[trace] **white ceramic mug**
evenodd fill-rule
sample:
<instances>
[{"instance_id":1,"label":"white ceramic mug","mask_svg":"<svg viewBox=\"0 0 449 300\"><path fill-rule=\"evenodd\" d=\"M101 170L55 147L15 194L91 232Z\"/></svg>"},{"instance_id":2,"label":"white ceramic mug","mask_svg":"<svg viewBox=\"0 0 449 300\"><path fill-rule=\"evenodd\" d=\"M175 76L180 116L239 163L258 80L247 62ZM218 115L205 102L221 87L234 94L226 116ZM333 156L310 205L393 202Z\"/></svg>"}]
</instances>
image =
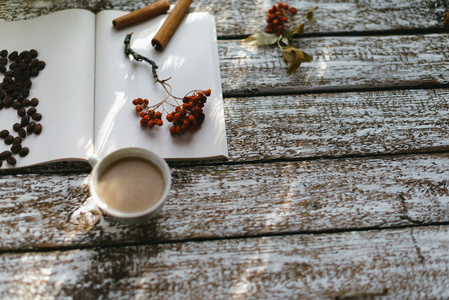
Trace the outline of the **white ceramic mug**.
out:
<instances>
[{"instance_id":1,"label":"white ceramic mug","mask_svg":"<svg viewBox=\"0 0 449 300\"><path fill-rule=\"evenodd\" d=\"M143 222L155 217L160 211L167 197L171 187L171 173L168 165L165 160L153 152L142 148L124 148L109 154L103 158L98 160L94 159L90 161L93 166L93 168L90 179L90 191L91 195L99 207L102 211L120 222L130 224L134 224ZM101 176L113 163L126 158L137 158L146 160L158 168L162 174L164 185L163 193L159 200L155 204L144 210L133 212L120 211L116 209L109 207L105 202L98 194L98 183Z\"/></svg>"}]
</instances>

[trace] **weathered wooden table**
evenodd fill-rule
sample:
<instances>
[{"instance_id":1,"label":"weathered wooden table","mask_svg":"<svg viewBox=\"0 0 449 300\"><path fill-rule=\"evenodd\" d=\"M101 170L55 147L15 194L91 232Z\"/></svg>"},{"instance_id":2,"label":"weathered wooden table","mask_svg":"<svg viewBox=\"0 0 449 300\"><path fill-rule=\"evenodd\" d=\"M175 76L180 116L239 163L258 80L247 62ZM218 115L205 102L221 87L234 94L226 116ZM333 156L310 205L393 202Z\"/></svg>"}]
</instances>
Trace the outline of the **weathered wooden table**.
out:
<instances>
[{"instance_id":1,"label":"weathered wooden table","mask_svg":"<svg viewBox=\"0 0 449 300\"><path fill-rule=\"evenodd\" d=\"M172 163L173 187L167 204L157 218L145 224L132 226L118 224L103 215L91 201L86 181L90 171L89 165L68 163L0 173L0 298L41 299L67 298L82 299L369 299L373 298L414 299L449 299L449 29L443 25L443 16L449 9L448 1L372 0L327 0L287 2L302 11L318 5L317 24L307 27L304 37L294 39L294 45L313 55L314 61L304 65L290 76L277 48L267 47L249 49L241 44L241 39L264 29L266 13L274 1L200 0L193 3L190 11L208 11L216 16L221 71L230 159L226 162ZM5 0L0 2L0 17L9 20L28 19L67 8L135 10L146 4L140 1Z\"/></svg>"}]
</instances>

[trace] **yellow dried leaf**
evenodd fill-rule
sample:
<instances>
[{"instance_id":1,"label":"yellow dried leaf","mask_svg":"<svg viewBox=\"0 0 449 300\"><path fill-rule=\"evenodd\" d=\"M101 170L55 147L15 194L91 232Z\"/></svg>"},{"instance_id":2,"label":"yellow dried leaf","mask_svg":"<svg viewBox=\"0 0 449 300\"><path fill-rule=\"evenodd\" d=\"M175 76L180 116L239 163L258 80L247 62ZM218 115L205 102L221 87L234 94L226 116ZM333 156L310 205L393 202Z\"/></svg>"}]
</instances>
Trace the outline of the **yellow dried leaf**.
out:
<instances>
[{"instance_id":1,"label":"yellow dried leaf","mask_svg":"<svg viewBox=\"0 0 449 300\"><path fill-rule=\"evenodd\" d=\"M290 63L286 73L290 74L294 72L300 67L301 63L305 62L309 62L312 61L312 56L300 50L295 48L292 46L290 46L283 48L282 55L283 59L288 62Z\"/></svg>"},{"instance_id":2,"label":"yellow dried leaf","mask_svg":"<svg viewBox=\"0 0 449 300\"><path fill-rule=\"evenodd\" d=\"M279 38L276 34L272 33L260 32L250 36L242 41L244 43L253 46L258 46L271 45L276 43Z\"/></svg>"},{"instance_id":3,"label":"yellow dried leaf","mask_svg":"<svg viewBox=\"0 0 449 300\"><path fill-rule=\"evenodd\" d=\"M302 34L304 33L304 29L305 25L306 24L302 23L300 24L294 29L293 34L293 35L298 34Z\"/></svg>"}]
</instances>

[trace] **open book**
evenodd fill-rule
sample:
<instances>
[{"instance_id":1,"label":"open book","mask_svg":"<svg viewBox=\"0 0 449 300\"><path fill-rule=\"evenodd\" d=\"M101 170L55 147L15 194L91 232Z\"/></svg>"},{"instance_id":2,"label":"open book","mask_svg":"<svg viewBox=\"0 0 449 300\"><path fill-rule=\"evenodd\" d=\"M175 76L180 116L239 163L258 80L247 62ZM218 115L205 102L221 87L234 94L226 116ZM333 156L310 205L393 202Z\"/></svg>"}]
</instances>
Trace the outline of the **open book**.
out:
<instances>
[{"instance_id":1,"label":"open book","mask_svg":"<svg viewBox=\"0 0 449 300\"><path fill-rule=\"evenodd\" d=\"M119 148L140 147L151 150L168 160L185 160L227 158L227 146L214 16L207 13L188 13L163 52L157 52L151 45L151 40L168 15L164 15L118 30L113 28L112 20L127 13L119 11L103 11L95 15L90 10L70 9L33 19L13 22L0 21L1 48L9 51L38 50L38 59L45 61L46 66L33 81L28 98L39 98L38 110L42 115L43 130L40 135L32 134L23 139L22 146L31 149L26 157L17 156L17 163L14 168L63 160L87 160L92 157L101 157ZM172 124L163 117L164 126L151 128L140 126L140 119L131 100L137 98L147 98L153 105L168 96L161 85L154 82L150 65L136 61L124 54L124 39L129 32L134 32L131 42L132 49L156 62L159 79L171 78L169 82L173 89L172 94L181 97L190 91L212 89L204 108L205 120L198 131L181 135L171 135L169 129ZM11 125L21 121L14 108L2 108L0 112L0 131L6 129L17 136ZM0 142L0 153L11 147ZM12 168L3 161L2 168Z\"/></svg>"}]
</instances>

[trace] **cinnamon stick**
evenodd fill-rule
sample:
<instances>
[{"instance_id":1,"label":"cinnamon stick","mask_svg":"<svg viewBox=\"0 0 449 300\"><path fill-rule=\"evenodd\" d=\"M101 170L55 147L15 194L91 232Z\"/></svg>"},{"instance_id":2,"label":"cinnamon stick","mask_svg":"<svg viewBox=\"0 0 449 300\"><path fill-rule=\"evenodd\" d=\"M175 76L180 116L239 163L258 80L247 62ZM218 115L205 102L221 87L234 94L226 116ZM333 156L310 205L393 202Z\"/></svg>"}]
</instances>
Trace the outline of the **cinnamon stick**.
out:
<instances>
[{"instance_id":1,"label":"cinnamon stick","mask_svg":"<svg viewBox=\"0 0 449 300\"><path fill-rule=\"evenodd\" d=\"M156 50L161 51L164 49L176 30L183 19L189 8L189 7L193 0L178 0L178 1L173 10L169 14L167 18L159 30L154 37L151 42L153 46Z\"/></svg>"},{"instance_id":2,"label":"cinnamon stick","mask_svg":"<svg viewBox=\"0 0 449 300\"><path fill-rule=\"evenodd\" d=\"M113 27L117 29L136 22L148 19L167 12L170 7L169 1L165 0L159 0L156 2L151 4L144 7L131 12L121 17L117 18L112 21Z\"/></svg>"}]
</instances>

